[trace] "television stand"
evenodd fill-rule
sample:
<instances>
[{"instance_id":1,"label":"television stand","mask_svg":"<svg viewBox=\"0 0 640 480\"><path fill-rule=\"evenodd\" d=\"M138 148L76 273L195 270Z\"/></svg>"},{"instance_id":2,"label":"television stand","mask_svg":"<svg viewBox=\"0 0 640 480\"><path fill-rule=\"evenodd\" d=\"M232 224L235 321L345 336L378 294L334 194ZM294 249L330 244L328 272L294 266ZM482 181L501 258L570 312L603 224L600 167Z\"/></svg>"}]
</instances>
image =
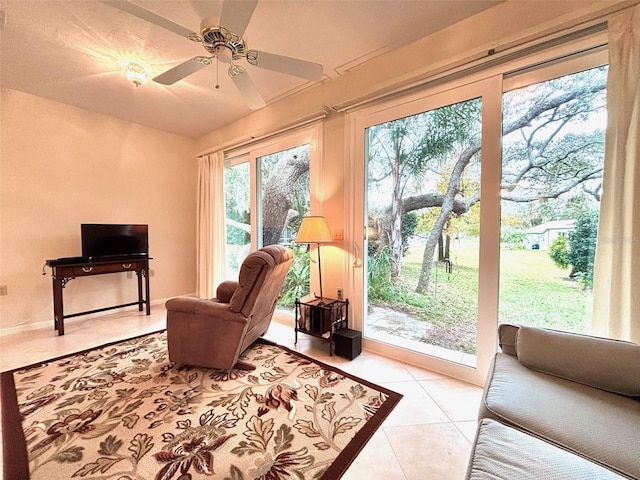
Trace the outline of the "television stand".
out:
<instances>
[{"instance_id":1,"label":"television stand","mask_svg":"<svg viewBox=\"0 0 640 480\"><path fill-rule=\"evenodd\" d=\"M58 335L64 335L64 319L84 315L130 306L138 305L138 311L143 311L143 304L146 304L146 315L150 315L149 274L149 257L142 257L124 257L116 259L95 259L91 260L81 257L76 257L47 260L45 264L52 269L53 285L54 320L54 329L58 331ZM104 274L128 272L136 272L138 283L138 301L134 302L65 315L63 303L63 290L68 282L74 278ZM144 298L143 295L143 277L144 279Z\"/></svg>"}]
</instances>

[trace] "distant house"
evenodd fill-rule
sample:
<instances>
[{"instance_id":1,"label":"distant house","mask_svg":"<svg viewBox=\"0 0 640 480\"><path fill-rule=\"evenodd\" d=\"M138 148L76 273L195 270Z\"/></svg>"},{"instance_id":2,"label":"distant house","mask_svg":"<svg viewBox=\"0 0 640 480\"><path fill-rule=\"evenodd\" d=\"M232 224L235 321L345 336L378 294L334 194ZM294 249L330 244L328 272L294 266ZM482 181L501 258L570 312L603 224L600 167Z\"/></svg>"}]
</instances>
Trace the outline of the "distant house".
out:
<instances>
[{"instance_id":1,"label":"distant house","mask_svg":"<svg viewBox=\"0 0 640 480\"><path fill-rule=\"evenodd\" d=\"M560 236L566 236L575 229L576 220L559 220L544 223L526 230L525 229L526 237L525 242L528 248L544 250L548 250L551 244Z\"/></svg>"}]
</instances>

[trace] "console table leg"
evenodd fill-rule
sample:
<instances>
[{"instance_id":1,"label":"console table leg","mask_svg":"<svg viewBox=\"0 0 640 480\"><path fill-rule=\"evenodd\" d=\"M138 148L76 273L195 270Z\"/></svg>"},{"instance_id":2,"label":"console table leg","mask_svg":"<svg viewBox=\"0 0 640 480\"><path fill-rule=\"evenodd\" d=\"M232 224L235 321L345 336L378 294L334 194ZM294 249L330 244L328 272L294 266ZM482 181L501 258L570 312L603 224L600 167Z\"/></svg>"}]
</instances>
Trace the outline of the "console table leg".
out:
<instances>
[{"instance_id":1,"label":"console table leg","mask_svg":"<svg viewBox=\"0 0 640 480\"><path fill-rule=\"evenodd\" d=\"M295 302L295 315L294 326L295 336L294 345L297 345L298 335L298 328L299 324L298 322L299 306L298 299L296 299Z\"/></svg>"},{"instance_id":2,"label":"console table leg","mask_svg":"<svg viewBox=\"0 0 640 480\"><path fill-rule=\"evenodd\" d=\"M143 271L139 270L136 273L137 277L138 287L138 310L141 311L143 310L143 306L142 287L142 272Z\"/></svg>"},{"instance_id":3,"label":"console table leg","mask_svg":"<svg viewBox=\"0 0 640 480\"><path fill-rule=\"evenodd\" d=\"M58 331L58 336L64 335L64 320L63 297L63 279L53 278L54 307L54 329Z\"/></svg>"},{"instance_id":4,"label":"console table leg","mask_svg":"<svg viewBox=\"0 0 640 480\"><path fill-rule=\"evenodd\" d=\"M150 315L150 297L149 276L149 268L147 268L145 272L145 289L146 311L146 315Z\"/></svg>"}]
</instances>

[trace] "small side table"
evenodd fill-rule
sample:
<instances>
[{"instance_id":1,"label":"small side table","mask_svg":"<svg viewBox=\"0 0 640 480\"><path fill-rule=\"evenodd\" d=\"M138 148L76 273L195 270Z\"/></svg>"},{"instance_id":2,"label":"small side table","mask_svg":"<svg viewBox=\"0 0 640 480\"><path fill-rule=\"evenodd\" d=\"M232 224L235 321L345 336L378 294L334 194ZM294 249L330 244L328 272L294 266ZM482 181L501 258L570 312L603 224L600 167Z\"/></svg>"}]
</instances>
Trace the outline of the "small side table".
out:
<instances>
[{"instance_id":1,"label":"small side table","mask_svg":"<svg viewBox=\"0 0 640 480\"><path fill-rule=\"evenodd\" d=\"M294 344L297 344L298 332L328 340L329 344L329 353L332 355L333 334L337 331L348 327L348 315L349 303L348 299L340 300L330 298L308 297L301 299L296 299L295 304L295 340Z\"/></svg>"}]
</instances>

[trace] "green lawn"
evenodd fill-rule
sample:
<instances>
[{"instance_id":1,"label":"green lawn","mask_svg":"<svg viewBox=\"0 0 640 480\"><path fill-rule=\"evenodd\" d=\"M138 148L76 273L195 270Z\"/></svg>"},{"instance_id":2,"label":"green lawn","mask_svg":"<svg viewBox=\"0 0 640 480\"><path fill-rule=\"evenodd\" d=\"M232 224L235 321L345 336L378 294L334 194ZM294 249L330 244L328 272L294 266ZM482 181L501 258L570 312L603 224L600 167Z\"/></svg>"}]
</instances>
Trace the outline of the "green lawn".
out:
<instances>
[{"instance_id":1,"label":"green lawn","mask_svg":"<svg viewBox=\"0 0 640 480\"><path fill-rule=\"evenodd\" d=\"M500 322L511 322L534 326L539 326L571 331L586 332L586 320L590 315L592 292L583 288L578 282L567 278L568 272L558 269L551 261L546 251L534 250L504 250L501 255L500 297L499 310Z\"/></svg>"},{"instance_id":2,"label":"green lawn","mask_svg":"<svg viewBox=\"0 0 640 480\"><path fill-rule=\"evenodd\" d=\"M422 247L412 247L403 260L401 280L404 287L399 302L381 302L387 307L411 313L415 317L433 324L431 343L455 350L474 354L476 332L478 269L478 241L473 239L453 242L451 253L454 266L449 274L441 264L434 266L429 295L417 295L415 290L422 263ZM584 290L580 284L567 278L568 271L559 270L551 261L546 251L534 250L514 250L504 249L501 253L500 273L499 316L498 322L508 322L573 331L585 331L586 319L589 315L591 306L591 292Z\"/></svg>"}]
</instances>

